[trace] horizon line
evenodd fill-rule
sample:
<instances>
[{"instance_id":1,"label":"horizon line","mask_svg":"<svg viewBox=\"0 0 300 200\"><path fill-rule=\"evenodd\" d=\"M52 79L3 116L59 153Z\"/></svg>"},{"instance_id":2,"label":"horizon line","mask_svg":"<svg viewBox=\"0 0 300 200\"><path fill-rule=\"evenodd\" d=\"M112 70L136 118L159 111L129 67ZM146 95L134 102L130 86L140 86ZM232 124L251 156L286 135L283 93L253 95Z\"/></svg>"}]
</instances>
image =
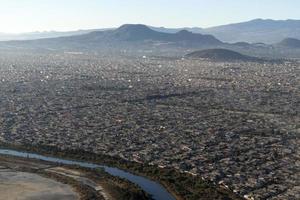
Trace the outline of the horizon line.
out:
<instances>
[{"instance_id":1,"label":"horizon line","mask_svg":"<svg viewBox=\"0 0 300 200\"><path fill-rule=\"evenodd\" d=\"M19 32L1 32L0 30L0 34L5 35L20 35L24 34L43 33L52 33L50 32L57 33L64 33L80 31L91 31L101 29L116 29L121 26L127 24L138 24L145 25L149 27L159 28L176 29L192 28L207 29L216 27L229 25L243 23L249 22L257 20L263 20L268 21L266 20L277 21L300 21L300 19L293 19L289 18L283 19L261 18L254 18L254 19L243 21L234 22L230 22L225 24L221 24L212 26L206 26L208 27L202 26L182 26L170 27L166 26L152 25L141 23L124 23L116 26L108 27L100 27L96 28L96 27L72 29L68 30L58 30L60 29L54 30L55 29L47 30L38 30Z\"/></svg>"}]
</instances>

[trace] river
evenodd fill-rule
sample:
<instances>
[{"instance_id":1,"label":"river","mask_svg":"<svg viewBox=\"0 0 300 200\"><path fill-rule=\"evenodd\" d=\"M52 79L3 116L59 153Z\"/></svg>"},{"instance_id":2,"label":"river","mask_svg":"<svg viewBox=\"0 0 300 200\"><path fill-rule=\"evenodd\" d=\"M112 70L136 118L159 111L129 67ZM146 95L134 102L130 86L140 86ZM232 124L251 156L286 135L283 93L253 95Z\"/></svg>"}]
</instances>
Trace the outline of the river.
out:
<instances>
[{"instance_id":1,"label":"river","mask_svg":"<svg viewBox=\"0 0 300 200\"><path fill-rule=\"evenodd\" d=\"M102 168L108 173L111 175L126 179L127 180L138 185L139 187L152 196L153 199L158 200L175 200L175 198L160 184L156 182L141 176L135 175L131 173L125 171L118 168L111 167L104 165L100 165L92 163L72 160L68 160L54 157L50 157L37 154L18 151L6 149L0 149L0 154L5 155L15 156L17 157L37 159L45 161L63 164L68 165L77 165L82 167L94 169L95 168Z\"/></svg>"}]
</instances>

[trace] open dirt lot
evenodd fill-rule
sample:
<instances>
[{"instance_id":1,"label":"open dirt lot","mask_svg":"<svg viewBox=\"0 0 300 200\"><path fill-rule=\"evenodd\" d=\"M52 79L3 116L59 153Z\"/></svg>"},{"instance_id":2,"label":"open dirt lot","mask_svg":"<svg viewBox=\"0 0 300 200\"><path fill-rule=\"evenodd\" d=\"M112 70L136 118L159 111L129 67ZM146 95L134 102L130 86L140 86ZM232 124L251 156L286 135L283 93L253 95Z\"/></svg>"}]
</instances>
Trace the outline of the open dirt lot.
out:
<instances>
[{"instance_id":1,"label":"open dirt lot","mask_svg":"<svg viewBox=\"0 0 300 200\"><path fill-rule=\"evenodd\" d=\"M46 200L71 200L78 199L77 195L70 186L63 184L47 178L42 177L36 174L27 173L23 172L17 172L7 168L0 166L0 200L37 200L41 199Z\"/></svg>"}]
</instances>

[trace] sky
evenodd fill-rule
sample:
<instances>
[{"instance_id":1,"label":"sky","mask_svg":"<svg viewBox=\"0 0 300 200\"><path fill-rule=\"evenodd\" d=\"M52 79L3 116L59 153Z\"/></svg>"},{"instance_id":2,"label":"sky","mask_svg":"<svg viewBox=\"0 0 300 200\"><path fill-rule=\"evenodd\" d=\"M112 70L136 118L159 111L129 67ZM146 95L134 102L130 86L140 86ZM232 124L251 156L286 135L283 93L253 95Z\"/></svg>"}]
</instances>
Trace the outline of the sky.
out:
<instances>
[{"instance_id":1,"label":"sky","mask_svg":"<svg viewBox=\"0 0 300 200\"><path fill-rule=\"evenodd\" d=\"M256 18L271 19L300 19L300 0L0 0L0 32L5 33L14 33L40 31L49 31L53 30L60 31L115 27L128 23L138 23L156 26L173 27L208 27L251 20Z\"/></svg>"}]
</instances>

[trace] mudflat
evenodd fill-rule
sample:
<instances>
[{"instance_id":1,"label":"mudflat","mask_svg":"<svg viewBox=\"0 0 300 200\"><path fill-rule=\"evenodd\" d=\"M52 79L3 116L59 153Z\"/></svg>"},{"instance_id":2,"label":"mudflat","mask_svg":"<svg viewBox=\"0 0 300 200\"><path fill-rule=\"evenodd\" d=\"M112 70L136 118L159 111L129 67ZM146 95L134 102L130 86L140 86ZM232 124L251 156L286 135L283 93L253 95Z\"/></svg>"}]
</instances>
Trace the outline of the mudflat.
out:
<instances>
[{"instance_id":1,"label":"mudflat","mask_svg":"<svg viewBox=\"0 0 300 200\"><path fill-rule=\"evenodd\" d=\"M75 200L79 199L78 195L74 192L70 186L60 183L51 179L45 178L36 174L29 173L25 172L19 172L0 166L0 200L41 200L39 199L48 200Z\"/></svg>"}]
</instances>

